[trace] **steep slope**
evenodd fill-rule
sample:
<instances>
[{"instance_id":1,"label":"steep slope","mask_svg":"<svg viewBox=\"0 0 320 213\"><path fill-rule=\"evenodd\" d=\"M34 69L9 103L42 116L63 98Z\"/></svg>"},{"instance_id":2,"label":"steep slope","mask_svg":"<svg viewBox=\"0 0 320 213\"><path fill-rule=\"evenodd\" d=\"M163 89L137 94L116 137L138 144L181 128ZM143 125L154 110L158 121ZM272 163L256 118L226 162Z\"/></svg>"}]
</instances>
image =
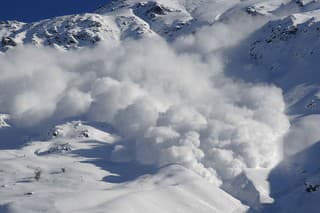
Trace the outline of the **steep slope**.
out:
<instances>
[{"instance_id":1,"label":"steep slope","mask_svg":"<svg viewBox=\"0 0 320 213\"><path fill-rule=\"evenodd\" d=\"M273 205L265 205L265 209L257 211L272 212L317 212L319 206L316 202L319 196L318 190L316 186L320 183L318 166L313 163L317 161L319 135L317 128L319 121L319 88L320 76L318 72L319 62L319 14L319 1L299 1L297 6L290 2L279 7L275 12L270 13L281 17L275 17L253 33L229 53L235 60L228 64L230 74L244 79L249 82L272 83L283 89L288 114L291 115L291 127L283 142L283 148L284 158L282 163L271 172L268 179L271 195L275 200Z\"/></svg>"},{"instance_id":2,"label":"steep slope","mask_svg":"<svg viewBox=\"0 0 320 213\"><path fill-rule=\"evenodd\" d=\"M318 105L319 99L319 76L317 72L318 65L319 47L319 10L315 10L310 12L298 13L282 18L268 22L268 23L249 37L239 49L244 57L238 57L234 64L236 66L242 63L244 72L240 72L235 74L250 81L261 81L270 83L274 83L281 87L284 91L289 113L293 115L296 114L310 114L319 113ZM231 62L230 70L234 68Z\"/></svg>"},{"instance_id":3,"label":"steep slope","mask_svg":"<svg viewBox=\"0 0 320 213\"><path fill-rule=\"evenodd\" d=\"M264 206L263 212L281 212L285 213L294 212L302 212L304 211L312 213L318 212L319 206L317 201L320 195L318 190L320 181L319 175L319 166L314 162L319 162L319 142L316 143L288 157L271 172L268 179L271 185L271 196L275 198L275 202ZM303 120L312 119L313 118L309 117Z\"/></svg>"}]
</instances>

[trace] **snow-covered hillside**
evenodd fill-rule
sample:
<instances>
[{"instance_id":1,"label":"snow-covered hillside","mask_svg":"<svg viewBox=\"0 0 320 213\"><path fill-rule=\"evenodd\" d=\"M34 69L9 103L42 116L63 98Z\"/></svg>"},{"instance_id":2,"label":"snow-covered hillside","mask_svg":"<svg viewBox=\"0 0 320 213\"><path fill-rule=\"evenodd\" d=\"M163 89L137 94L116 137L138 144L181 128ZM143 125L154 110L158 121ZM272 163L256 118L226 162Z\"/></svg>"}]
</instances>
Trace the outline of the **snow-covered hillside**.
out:
<instances>
[{"instance_id":1,"label":"snow-covered hillside","mask_svg":"<svg viewBox=\"0 0 320 213\"><path fill-rule=\"evenodd\" d=\"M1 212L137 212L141 210L151 212L176 212L176 210L187 212L220 212L225 211L232 212L241 211L245 209L238 201L216 186L208 183L193 172L178 165L173 165L159 169L151 168L145 171L143 167L133 164L117 165L108 163L108 155L113 145L119 138L92 126L77 122L73 122L58 126L49 132L49 138L44 141L35 141L27 145L18 151L10 150L4 150L0 151L1 165ZM153 174L142 175L147 171Z\"/></svg>"},{"instance_id":2,"label":"snow-covered hillside","mask_svg":"<svg viewBox=\"0 0 320 213\"><path fill-rule=\"evenodd\" d=\"M191 212L311 212L318 212L320 187L318 160L320 135L318 130L320 94L320 78L318 74L320 41L320 1L314 0L113 0L91 13L63 16L31 23L0 21L0 212Z\"/></svg>"}]
</instances>

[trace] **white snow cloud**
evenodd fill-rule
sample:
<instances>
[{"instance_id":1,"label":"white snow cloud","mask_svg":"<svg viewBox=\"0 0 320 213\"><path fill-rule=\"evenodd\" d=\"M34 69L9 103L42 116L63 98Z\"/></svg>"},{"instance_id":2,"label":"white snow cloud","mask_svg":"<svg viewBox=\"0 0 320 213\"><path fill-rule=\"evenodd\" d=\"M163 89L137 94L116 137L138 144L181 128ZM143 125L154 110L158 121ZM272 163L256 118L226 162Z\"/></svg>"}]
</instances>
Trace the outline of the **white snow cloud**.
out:
<instances>
[{"instance_id":1,"label":"white snow cloud","mask_svg":"<svg viewBox=\"0 0 320 213\"><path fill-rule=\"evenodd\" d=\"M281 157L281 140L289 126L281 90L273 86L248 84L235 81L223 75L224 58L217 51L234 44L242 38L243 34L231 43L222 39L231 30L223 26L224 30L205 29L193 37L187 37L170 46L162 40L147 39L136 41L127 41L117 45L100 44L97 48L66 52L59 52L51 49L27 47L16 48L0 56L0 108L2 112L10 114L15 125L24 126L31 126L42 122L57 121L77 116L85 117L89 120L107 122L126 140L116 146L112 154L113 158L120 162L133 159L142 164L151 164L157 166L175 163L181 164L214 181L230 179L241 173L244 168L272 167ZM208 45L202 42L214 41ZM190 52L193 47L199 51Z\"/></svg>"}]
</instances>

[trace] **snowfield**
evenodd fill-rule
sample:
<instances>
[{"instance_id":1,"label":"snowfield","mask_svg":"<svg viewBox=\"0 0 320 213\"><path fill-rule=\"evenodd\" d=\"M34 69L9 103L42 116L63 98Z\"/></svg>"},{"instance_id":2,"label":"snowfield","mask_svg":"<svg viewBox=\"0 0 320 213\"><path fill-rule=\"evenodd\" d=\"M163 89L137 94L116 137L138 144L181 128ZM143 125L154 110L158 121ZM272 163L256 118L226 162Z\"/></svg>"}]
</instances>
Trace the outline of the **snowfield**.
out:
<instances>
[{"instance_id":1,"label":"snowfield","mask_svg":"<svg viewBox=\"0 0 320 213\"><path fill-rule=\"evenodd\" d=\"M138 165L130 164L108 164L108 153L113 145L119 138L91 126L76 121L55 127L50 133L50 137L45 141L35 141L16 151L6 150L1 150L1 212L8 212L138 212L142 210L150 212L193 212L197 211L206 212L220 212L224 211L233 212L243 211L247 209L237 200L213 184L207 182L197 174L179 165L170 165L160 168L144 168ZM36 174L39 170L40 176L37 181ZM152 174L143 174L148 171Z\"/></svg>"},{"instance_id":2,"label":"snowfield","mask_svg":"<svg viewBox=\"0 0 320 213\"><path fill-rule=\"evenodd\" d=\"M133 212L207 213L270 212L318 212L320 191L319 143L320 81L318 75L320 40L320 2L316 0L182 0L113 0L91 13L63 16L32 23L0 21L0 212Z\"/></svg>"}]
</instances>

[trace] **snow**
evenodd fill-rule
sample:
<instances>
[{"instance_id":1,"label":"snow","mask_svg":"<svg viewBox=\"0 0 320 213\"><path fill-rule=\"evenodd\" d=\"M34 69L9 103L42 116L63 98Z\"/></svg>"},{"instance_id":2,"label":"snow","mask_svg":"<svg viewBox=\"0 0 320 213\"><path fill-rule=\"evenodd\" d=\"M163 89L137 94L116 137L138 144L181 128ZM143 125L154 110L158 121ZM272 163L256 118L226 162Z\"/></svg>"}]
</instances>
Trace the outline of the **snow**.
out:
<instances>
[{"instance_id":1,"label":"snow","mask_svg":"<svg viewBox=\"0 0 320 213\"><path fill-rule=\"evenodd\" d=\"M270 0L223 1L195 0L159 0L155 1L133 0L115 0L91 13L63 16L32 23L10 21L0 22L0 65L0 212L201 212L317 212L319 195L317 187L320 183L318 161L320 136L318 132L320 93L318 65L320 1ZM315 191L306 190L315 186Z\"/></svg>"},{"instance_id":2,"label":"snow","mask_svg":"<svg viewBox=\"0 0 320 213\"><path fill-rule=\"evenodd\" d=\"M145 175L131 180L133 178L113 171L112 167L108 169L108 156L106 152L119 138L91 126L77 122L73 122L55 127L61 129L61 134L45 141L32 142L20 149L14 151L6 150L0 150L1 170L0 186L1 196L0 204L4 212L36 212L40 211L51 212L98 212L107 210L113 212L141 212L141 210L160 212L164 211L173 212L179 212L183 211L190 212L198 211L203 212L219 212L224 211L229 212L242 211L246 209L241 203L213 184L209 184L200 176L178 165L167 166L160 169L155 175L145 174L141 171L134 171ZM68 142L71 148L63 152L47 152L53 146ZM113 177L124 178L132 181L120 183L109 181ZM37 182L33 173L37 170L41 172L41 176ZM90 137L82 136L85 129ZM104 170L100 168L101 164L106 164Z\"/></svg>"}]
</instances>

